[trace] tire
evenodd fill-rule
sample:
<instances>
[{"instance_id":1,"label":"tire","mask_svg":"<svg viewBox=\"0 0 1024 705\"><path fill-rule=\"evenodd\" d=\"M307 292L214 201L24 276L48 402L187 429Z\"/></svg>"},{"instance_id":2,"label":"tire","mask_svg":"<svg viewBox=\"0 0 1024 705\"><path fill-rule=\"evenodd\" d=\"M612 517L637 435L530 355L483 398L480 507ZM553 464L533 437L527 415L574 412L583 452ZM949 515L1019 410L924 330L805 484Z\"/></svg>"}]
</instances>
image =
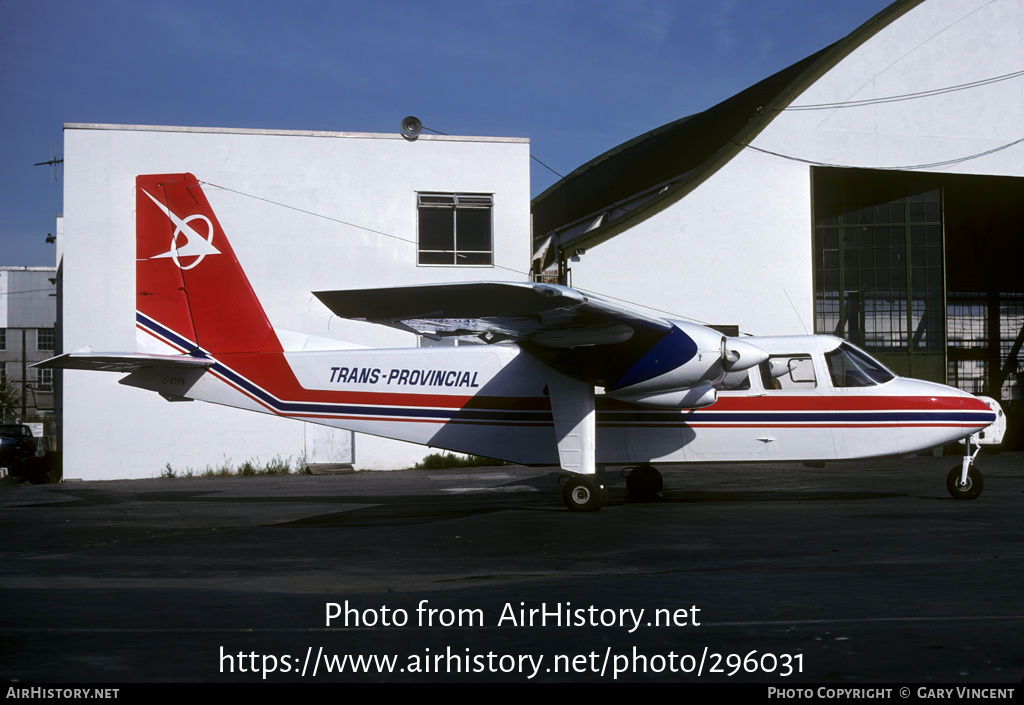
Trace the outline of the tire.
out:
<instances>
[{"instance_id":1,"label":"tire","mask_svg":"<svg viewBox=\"0 0 1024 705\"><path fill-rule=\"evenodd\" d=\"M563 500L568 510L576 512L590 512L599 510L603 505L607 495L607 491L604 485L600 480L577 476L569 479L563 487Z\"/></svg>"},{"instance_id":2,"label":"tire","mask_svg":"<svg viewBox=\"0 0 1024 705\"><path fill-rule=\"evenodd\" d=\"M626 478L627 494L630 499L641 501L649 501L657 499L658 494L662 491L664 484L662 475L653 465L644 464L633 468Z\"/></svg>"},{"instance_id":3,"label":"tire","mask_svg":"<svg viewBox=\"0 0 1024 705\"><path fill-rule=\"evenodd\" d=\"M973 464L969 467L966 483L963 485L960 484L960 479L962 472L962 464L957 464L951 468L947 476L946 481L947 490L954 499L963 500L971 500L977 498L982 493L984 484L982 475Z\"/></svg>"}]
</instances>

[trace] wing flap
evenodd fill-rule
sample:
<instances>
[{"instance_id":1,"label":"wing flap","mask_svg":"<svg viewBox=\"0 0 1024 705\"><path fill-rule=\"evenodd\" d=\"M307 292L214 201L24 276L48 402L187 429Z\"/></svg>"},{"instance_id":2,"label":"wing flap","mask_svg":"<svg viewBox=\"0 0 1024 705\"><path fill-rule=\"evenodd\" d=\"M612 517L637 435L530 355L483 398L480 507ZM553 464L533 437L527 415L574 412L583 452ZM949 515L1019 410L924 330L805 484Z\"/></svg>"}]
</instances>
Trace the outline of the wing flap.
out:
<instances>
[{"instance_id":1,"label":"wing flap","mask_svg":"<svg viewBox=\"0 0 1024 705\"><path fill-rule=\"evenodd\" d=\"M466 282L458 283L373 289L312 292L338 317L371 320L450 319L455 318L476 319L497 316L511 317L536 315L549 310L575 306L587 301L583 295L572 289L555 285L509 282Z\"/></svg>"},{"instance_id":2,"label":"wing flap","mask_svg":"<svg viewBox=\"0 0 1024 705\"><path fill-rule=\"evenodd\" d=\"M638 331L664 333L672 328L668 322L568 287L548 284L520 282L466 282L460 283L375 289L313 292L331 311L340 317L382 324L434 337L476 335L489 342L508 340L554 348L601 345L626 342Z\"/></svg>"}]
</instances>

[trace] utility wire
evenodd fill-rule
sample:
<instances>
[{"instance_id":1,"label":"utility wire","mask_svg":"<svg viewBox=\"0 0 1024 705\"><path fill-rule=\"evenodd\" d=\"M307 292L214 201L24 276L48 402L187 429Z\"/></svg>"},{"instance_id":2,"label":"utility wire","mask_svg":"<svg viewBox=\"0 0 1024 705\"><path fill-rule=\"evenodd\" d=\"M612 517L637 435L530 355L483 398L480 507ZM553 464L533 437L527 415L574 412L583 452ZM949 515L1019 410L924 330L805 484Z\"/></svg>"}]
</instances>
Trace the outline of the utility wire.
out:
<instances>
[{"instance_id":1,"label":"utility wire","mask_svg":"<svg viewBox=\"0 0 1024 705\"><path fill-rule=\"evenodd\" d=\"M550 171L557 176L564 179L565 177L533 155L531 153L530 157L539 164ZM422 129L443 136L450 136L449 134L421 125Z\"/></svg>"},{"instance_id":2,"label":"utility wire","mask_svg":"<svg viewBox=\"0 0 1024 705\"><path fill-rule=\"evenodd\" d=\"M912 100L926 97L960 91L1024 76L1024 70L967 83L924 91L899 95L876 98L829 103L800 105L793 105L774 110L781 112L815 110L825 110L838 109Z\"/></svg>"},{"instance_id":3,"label":"utility wire","mask_svg":"<svg viewBox=\"0 0 1024 705\"><path fill-rule=\"evenodd\" d=\"M23 294L47 292L50 293L54 293L56 289L55 286L51 288L29 290L7 291L0 291L0 296L6 296L10 297Z\"/></svg>"},{"instance_id":4,"label":"utility wire","mask_svg":"<svg viewBox=\"0 0 1024 705\"><path fill-rule=\"evenodd\" d=\"M867 168L881 170L895 170L900 171L925 169L953 165L979 158L1004 150L1024 142L1024 137L989 150L957 158L930 163L913 165L856 167L850 165L838 164L807 159L770 150L743 143L732 142L738 146L785 159L815 166L845 168Z\"/></svg>"},{"instance_id":5,"label":"utility wire","mask_svg":"<svg viewBox=\"0 0 1024 705\"><path fill-rule=\"evenodd\" d=\"M270 204L343 225L415 245L419 244L414 240L340 219L259 196L209 182L200 181L201 184ZM529 273L492 262L493 267L529 277Z\"/></svg>"},{"instance_id":6,"label":"utility wire","mask_svg":"<svg viewBox=\"0 0 1024 705\"><path fill-rule=\"evenodd\" d=\"M312 211L287 204L206 181L199 181L204 185L270 204L343 225L355 228L415 245L417 244L414 240L339 219ZM705 325L710 325L697 319L625 299L583 289L577 288L580 292L587 293L665 314L678 318L688 320ZM500 265L494 263L493 267L502 269L529 277L529 273Z\"/></svg>"}]
</instances>

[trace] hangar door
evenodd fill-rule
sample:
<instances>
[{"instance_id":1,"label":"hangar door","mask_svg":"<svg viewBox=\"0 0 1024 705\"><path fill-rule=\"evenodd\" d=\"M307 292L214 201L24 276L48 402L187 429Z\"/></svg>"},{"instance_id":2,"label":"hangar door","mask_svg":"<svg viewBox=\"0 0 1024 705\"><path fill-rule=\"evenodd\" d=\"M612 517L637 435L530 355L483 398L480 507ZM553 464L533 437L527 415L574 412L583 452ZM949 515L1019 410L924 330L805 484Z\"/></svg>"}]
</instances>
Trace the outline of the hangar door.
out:
<instances>
[{"instance_id":1,"label":"hangar door","mask_svg":"<svg viewBox=\"0 0 1024 705\"><path fill-rule=\"evenodd\" d=\"M837 334L866 349L901 374L947 383L965 390L999 399L1008 415L1010 445L1021 436L1020 356L1024 334L1024 178L935 174L830 168L813 168L813 196L816 332Z\"/></svg>"}]
</instances>

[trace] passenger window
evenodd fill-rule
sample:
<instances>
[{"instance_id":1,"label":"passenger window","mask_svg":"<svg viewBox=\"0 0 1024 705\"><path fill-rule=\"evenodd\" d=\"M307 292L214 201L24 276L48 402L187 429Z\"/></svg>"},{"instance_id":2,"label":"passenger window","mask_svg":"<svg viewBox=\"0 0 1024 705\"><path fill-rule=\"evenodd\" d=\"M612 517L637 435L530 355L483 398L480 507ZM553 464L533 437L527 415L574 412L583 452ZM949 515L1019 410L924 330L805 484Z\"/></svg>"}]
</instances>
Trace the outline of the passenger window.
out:
<instances>
[{"instance_id":1,"label":"passenger window","mask_svg":"<svg viewBox=\"0 0 1024 705\"><path fill-rule=\"evenodd\" d=\"M799 355L775 356L771 357L760 365L761 379L765 391L814 389L817 385L813 362L810 355L798 354Z\"/></svg>"}]
</instances>

